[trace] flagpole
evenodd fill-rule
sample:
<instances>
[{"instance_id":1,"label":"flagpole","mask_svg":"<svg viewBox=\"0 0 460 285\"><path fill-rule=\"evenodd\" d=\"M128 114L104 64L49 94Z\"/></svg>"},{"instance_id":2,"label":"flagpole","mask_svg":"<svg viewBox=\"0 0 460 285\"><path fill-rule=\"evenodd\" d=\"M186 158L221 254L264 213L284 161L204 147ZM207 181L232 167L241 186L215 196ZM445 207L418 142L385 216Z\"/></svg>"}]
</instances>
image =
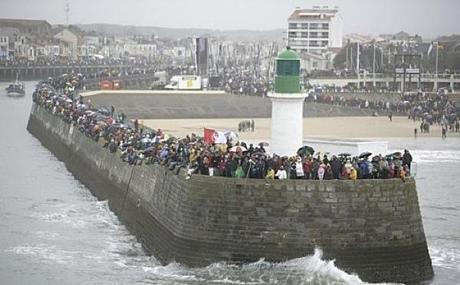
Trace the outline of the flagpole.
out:
<instances>
[{"instance_id":1,"label":"flagpole","mask_svg":"<svg viewBox=\"0 0 460 285\"><path fill-rule=\"evenodd\" d=\"M375 66L376 55L375 46L375 42L373 45L373 86L375 89L376 85L376 81Z\"/></svg>"},{"instance_id":2,"label":"flagpole","mask_svg":"<svg viewBox=\"0 0 460 285\"><path fill-rule=\"evenodd\" d=\"M438 64L439 48L439 42L436 42L436 57L435 72L435 76L434 91L437 92L438 86Z\"/></svg>"},{"instance_id":3,"label":"flagpole","mask_svg":"<svg viewBox=\"0 0 460 285\"><path fill-rule=\"evenodd\" d=\"M359 59L360 57L359 42L357 44L357 75L358 91L360 87L360 63Z\"/></svg>"}]
</instances>

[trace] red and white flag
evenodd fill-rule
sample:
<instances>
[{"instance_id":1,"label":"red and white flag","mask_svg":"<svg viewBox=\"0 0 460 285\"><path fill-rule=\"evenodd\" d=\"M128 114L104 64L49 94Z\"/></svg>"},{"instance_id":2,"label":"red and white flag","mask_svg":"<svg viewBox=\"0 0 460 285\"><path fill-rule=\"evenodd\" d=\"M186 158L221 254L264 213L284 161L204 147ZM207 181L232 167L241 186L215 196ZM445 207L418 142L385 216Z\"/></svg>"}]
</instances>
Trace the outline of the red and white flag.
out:
<instances>
[{"instance_id":1,"label":"red and white flag","mask_svg":"<svg viewBox=\"0 0 460 285\"><path fill-rule=\"evenodd\" d=\"M224 133L225 132L220 132L213 129L205 128L204 129L204 142L208 144L214 144L212 143L219 144L227 143L227 139Z\"/></svg>"}]
</instances>

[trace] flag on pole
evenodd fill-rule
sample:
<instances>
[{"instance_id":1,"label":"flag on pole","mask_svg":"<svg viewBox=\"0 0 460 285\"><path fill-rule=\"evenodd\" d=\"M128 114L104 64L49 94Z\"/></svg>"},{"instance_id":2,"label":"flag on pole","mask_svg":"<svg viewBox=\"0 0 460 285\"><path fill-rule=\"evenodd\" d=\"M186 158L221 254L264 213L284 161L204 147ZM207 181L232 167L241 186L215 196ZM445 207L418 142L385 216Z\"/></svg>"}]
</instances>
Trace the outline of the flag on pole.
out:
<instances>
[{"instance_id":1,"label":"flag on pole","mask_svg":"<svg viewBox=\"0 0 460 285\"><path fill-rule=\"evenodd\" d=\"M205 128L204 129L204 142L208 144L222 144L227 143L227 139L224 132L217 131L213 129Z\"/></svg>"},{"instance_id":2,"label":"flag on pole","mask_svg":"<svg viewBox=\"0 0 460 285\"><path fill-rule=\"evenodd\" d=\"M431 43L429 47L427 52L427 56L430 56L430 54L433 48L433 43Z\"/></svg>"},{"instance_id":3,"label":"flag on pole","mask_svg":"<svg viewBox=\"0 0 460 285\"><path fill-rule=\"evenodd\" d=\"M204 142L208 144L212 144L214 141L214 134L215 130L213 129L204 128Z\"/></svg>"}]
</instances>

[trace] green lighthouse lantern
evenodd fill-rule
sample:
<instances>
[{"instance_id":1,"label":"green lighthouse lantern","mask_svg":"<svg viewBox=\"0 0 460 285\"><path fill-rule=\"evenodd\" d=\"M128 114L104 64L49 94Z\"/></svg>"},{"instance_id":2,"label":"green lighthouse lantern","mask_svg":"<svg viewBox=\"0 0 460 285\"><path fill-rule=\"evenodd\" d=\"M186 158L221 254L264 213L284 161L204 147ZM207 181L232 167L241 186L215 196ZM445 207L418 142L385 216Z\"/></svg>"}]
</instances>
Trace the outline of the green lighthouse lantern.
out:
<instances>
[{"instance_id":1,"label":"green lighthouse lantern","mask_svg":"<svg viewBox=\"0 0 460 285\"><path fill-rule=\"evenodd\" d=\"M300 59L296 52L287 47L287 49L280 54L276 59L276 64L275 89L275 93L300 93Z\"/></svg>"}]
</instances>

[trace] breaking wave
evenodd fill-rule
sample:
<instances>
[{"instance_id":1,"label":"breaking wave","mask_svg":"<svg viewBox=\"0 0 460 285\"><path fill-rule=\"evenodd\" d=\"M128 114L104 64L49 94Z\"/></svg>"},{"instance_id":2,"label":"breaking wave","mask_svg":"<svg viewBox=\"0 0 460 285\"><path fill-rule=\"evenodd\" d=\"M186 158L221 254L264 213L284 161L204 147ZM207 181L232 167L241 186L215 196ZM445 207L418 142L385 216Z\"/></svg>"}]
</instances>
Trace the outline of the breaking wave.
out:
<instances>
[{"instance_id":1,"label":"breaking wave","mask_svg":"<svg viewBox=\"0 0 460 285\"><path fill-rule=\"evenodd\" d=\"M415 162L420 164L421 163L425 164L430 163L444 163L457 162L457 164L460 160L460 151L450 150L443 151L441 150L412 150L411 153Z\"/></svg>"}]
</instances>

